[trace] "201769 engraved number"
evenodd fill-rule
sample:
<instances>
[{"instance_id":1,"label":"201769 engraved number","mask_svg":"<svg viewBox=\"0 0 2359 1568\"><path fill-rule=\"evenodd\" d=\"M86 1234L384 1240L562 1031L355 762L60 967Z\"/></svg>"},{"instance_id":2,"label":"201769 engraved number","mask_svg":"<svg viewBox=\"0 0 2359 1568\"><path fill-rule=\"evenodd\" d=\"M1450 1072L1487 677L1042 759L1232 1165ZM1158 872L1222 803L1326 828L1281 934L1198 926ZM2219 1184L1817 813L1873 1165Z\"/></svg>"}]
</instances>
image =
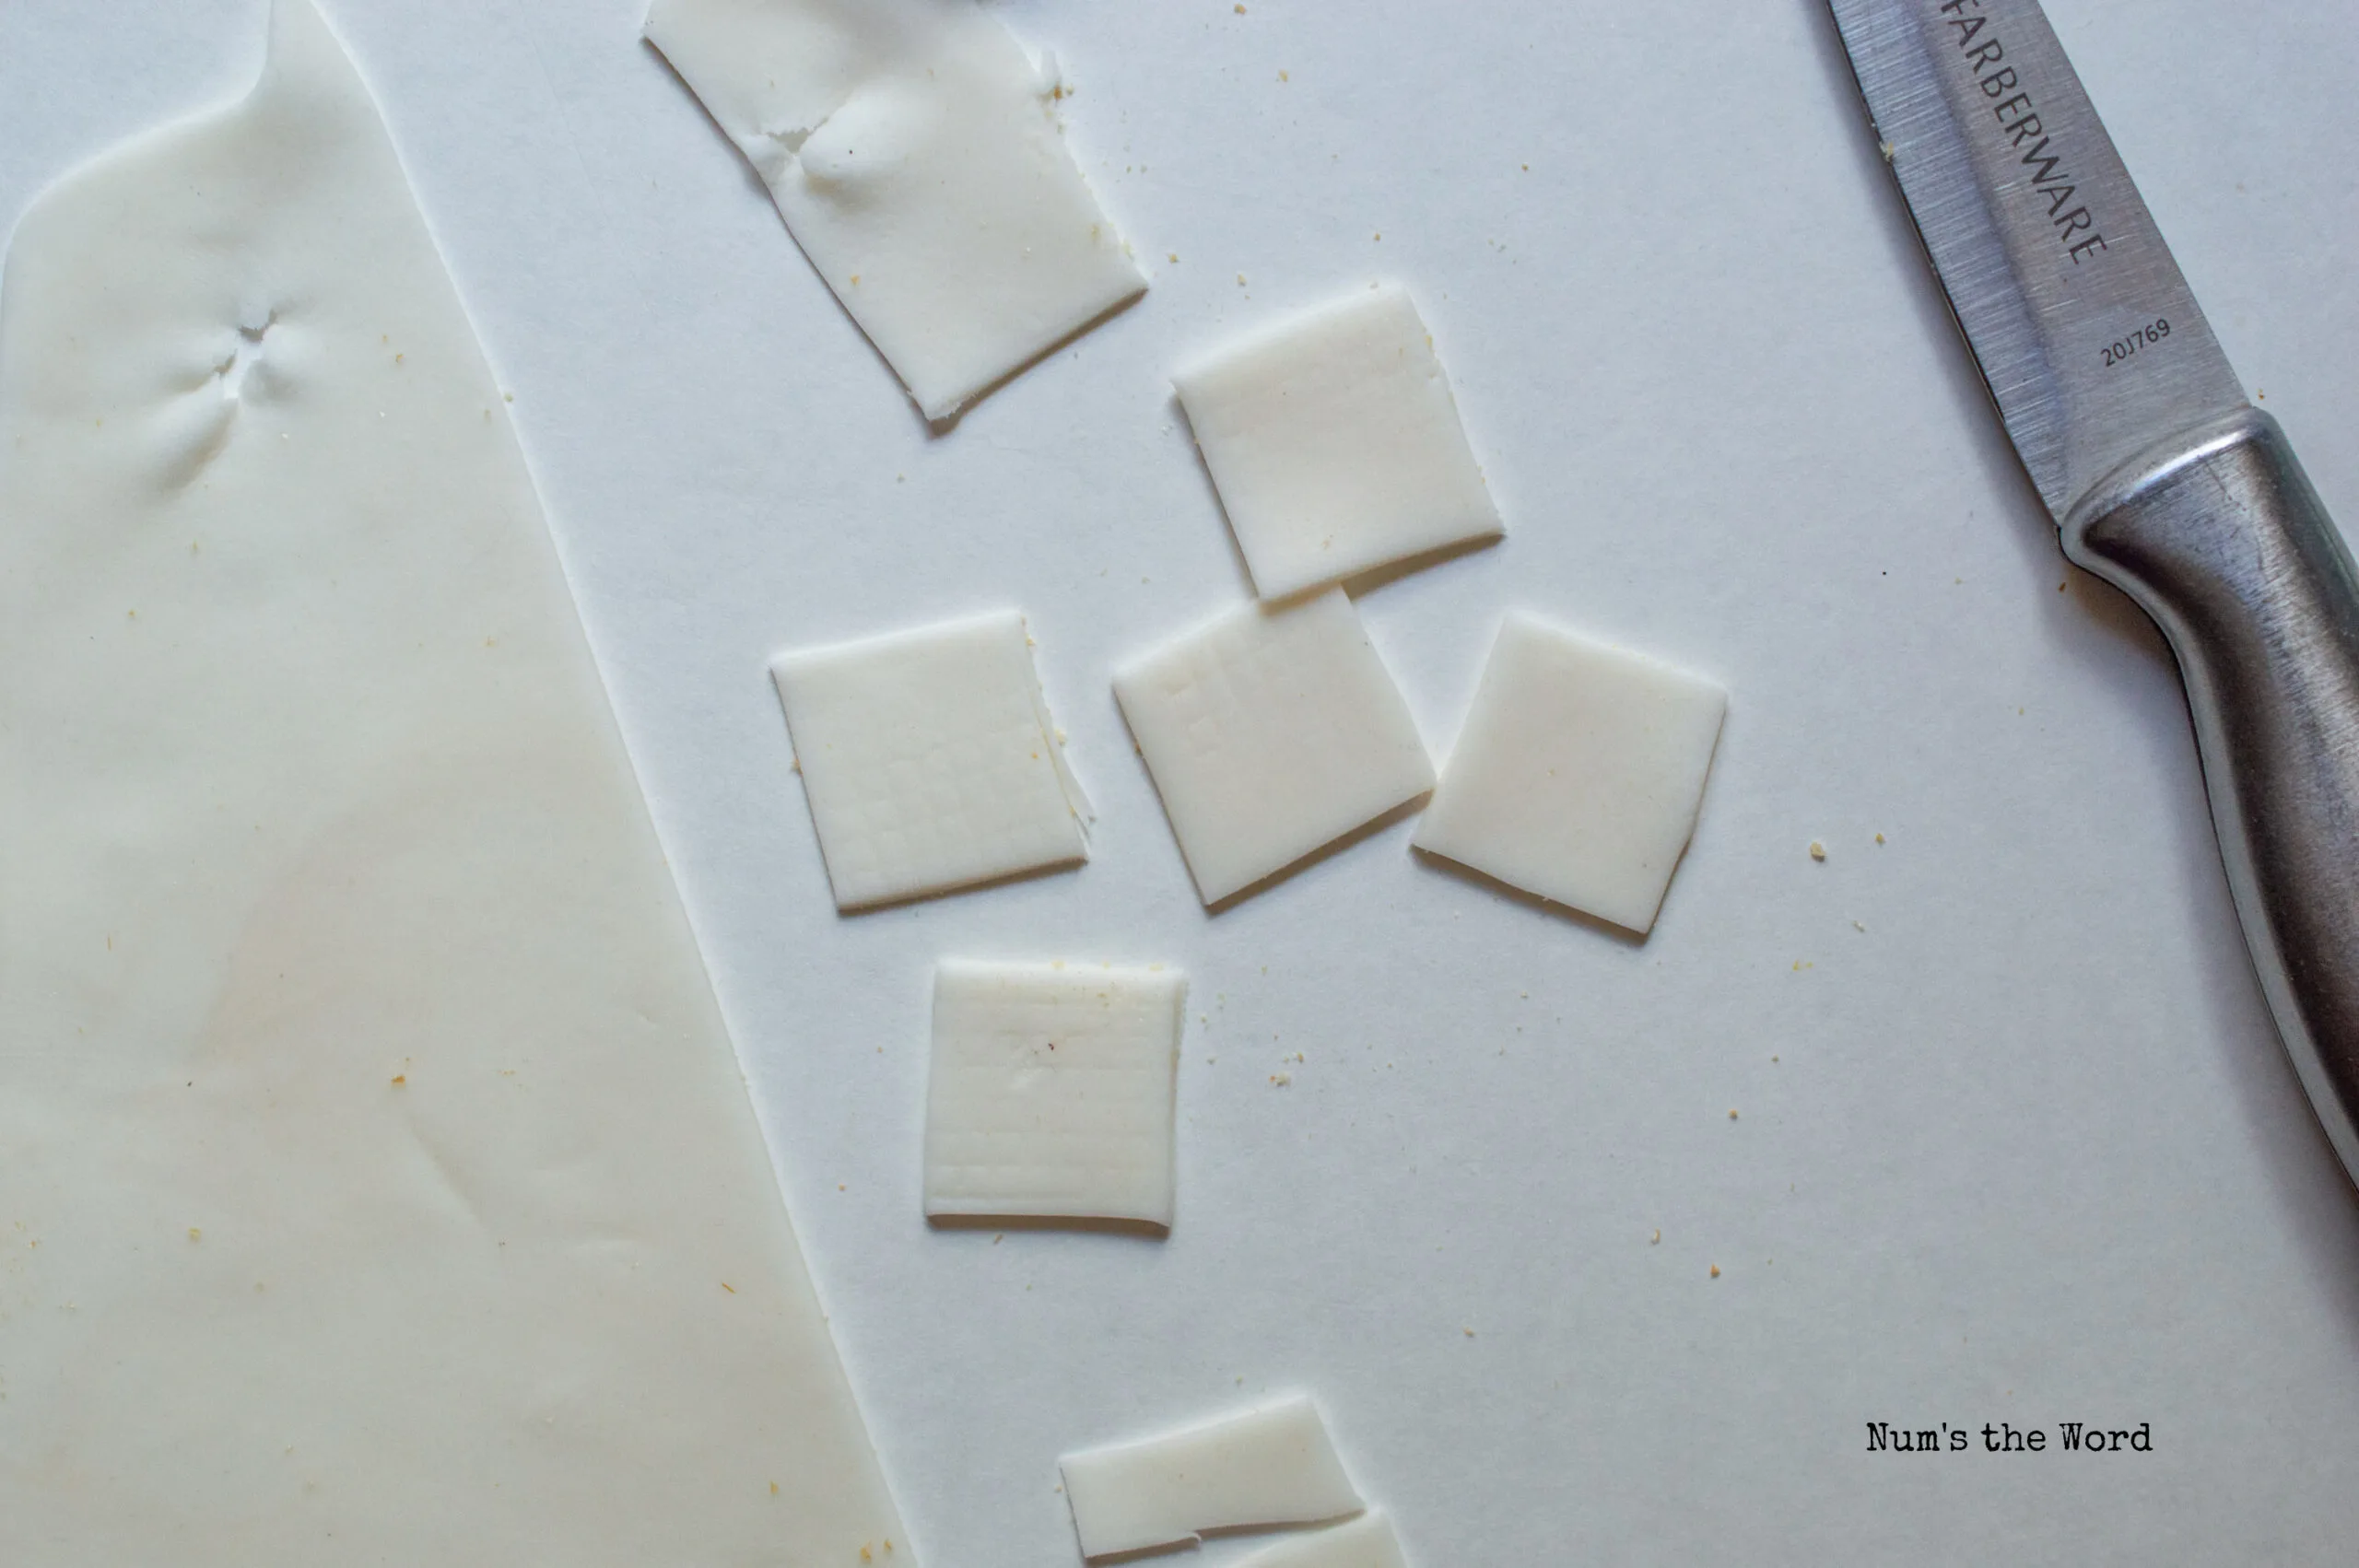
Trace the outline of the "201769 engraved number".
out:
<instances>
[{"instance_id":1,"label":"201769 engraved number","mask_svg":"<svg viewBox=\"0 0 2359 1568\"><path fill-rule=\"evenodd\" d=\"M2158 319L2148 325L2132 330L2103 349L2103 364L2108 368L2130 358L2143 346L2152 346L2168 336L2171 329L2167 319Z\"/></svg>"}]
</instances>

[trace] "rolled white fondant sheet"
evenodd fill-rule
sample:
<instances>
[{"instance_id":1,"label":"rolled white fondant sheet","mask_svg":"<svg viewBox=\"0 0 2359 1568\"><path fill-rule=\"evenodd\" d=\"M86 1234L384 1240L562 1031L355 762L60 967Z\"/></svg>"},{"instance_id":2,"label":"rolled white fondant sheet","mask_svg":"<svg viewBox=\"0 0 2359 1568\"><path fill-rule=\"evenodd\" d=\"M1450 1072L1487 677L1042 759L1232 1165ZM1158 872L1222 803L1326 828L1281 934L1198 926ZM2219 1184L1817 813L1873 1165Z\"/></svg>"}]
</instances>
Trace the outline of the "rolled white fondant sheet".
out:
<instances>
[{"instance_id":1,"label":"rolled white fondant sheet","mask_svg":"<svg viewBox=\"0 0 2359 1568\"><path fill-rule=\"evenodd\" d=\"M780 1203L739 1071L593 664L500 399L366 89L309 0L278 0L262 82L242 103L114 151L50 191L21 223L0 292L0 1562L14 1563L853 1563L910 1556Z\"/></svg>"}]
</instances>

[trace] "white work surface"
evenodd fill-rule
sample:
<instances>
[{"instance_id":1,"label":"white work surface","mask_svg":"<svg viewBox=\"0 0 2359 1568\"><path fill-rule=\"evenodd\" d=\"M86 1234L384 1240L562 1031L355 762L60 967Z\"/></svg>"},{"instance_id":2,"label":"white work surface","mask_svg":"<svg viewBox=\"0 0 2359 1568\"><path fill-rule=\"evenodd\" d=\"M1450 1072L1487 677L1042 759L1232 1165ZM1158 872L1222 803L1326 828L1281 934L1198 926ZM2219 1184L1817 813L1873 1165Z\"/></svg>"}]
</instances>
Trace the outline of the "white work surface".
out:
<instances>
[{"instance_id":1,"label":"white work surface","mask_svg":"<svg viewBox=\"0 0 2359 1568\"><path fill-rule=\"evenodd\" d=\"M1071 145L1153 278L1147 298L933 436L795 248L750 172L638 32L643 0L323 0L370 82L499 376L742 1055L819 1289L923 1562L958 1568L1074 1561L1055 1457L1295 1387L1320 1398L1356 1482L1395 1515L1414 1562L2326 1562L2348 1557L2359 1468L2359 1207L2275 1041L2233 919L2171 660L2127 601L2071 569L1994 421L1879 159L1820 0L1319 5L1295 0L1010 3L1008 21L1067 68ZM1641 944L1413 858L1402 821L1214 918L1203 914L1108 688L1114 663L1234 602L1247 582L1166 380L1174 365L1278 312L1386 277L1407 283L1432 327L1509 531L1505 542L1368 591L1360 609L1438 756L1446 753L1502 612L1517 605L1717 676L1733 697L1699 830L1651 938ZM2052 18L2241 376L2283 421L2331 509L2359 526L2359 33L2346 0L2053 0ZM1100 818L1085 870L856 918L836 916L765 662L778 649L1014 604L1030 615L1046 691ZM1180 1090L1179 1220L1169 1236L928 1228L919 1200L930 965L939 955L1168 960L1192 977ZM0 224L53 178L123 136L242 93L260 62L264 0L8 0L0 8ZM1986 1455L1980 1428L2152 1425L2153 1453ZM1867 1453L1868 1422L1973 1429L1969 1453Z\"/></svg>"}]
</instances>

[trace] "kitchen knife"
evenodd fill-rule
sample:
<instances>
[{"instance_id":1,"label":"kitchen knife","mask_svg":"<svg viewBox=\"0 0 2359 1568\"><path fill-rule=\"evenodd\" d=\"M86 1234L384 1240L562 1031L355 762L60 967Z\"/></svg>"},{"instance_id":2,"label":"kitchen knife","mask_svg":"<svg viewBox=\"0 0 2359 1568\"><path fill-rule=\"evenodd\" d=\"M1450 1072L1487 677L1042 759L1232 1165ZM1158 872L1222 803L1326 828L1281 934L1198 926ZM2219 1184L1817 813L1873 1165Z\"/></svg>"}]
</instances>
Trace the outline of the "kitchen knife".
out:
<instances>
[{"instance_id":1,"label":"kitchen knife","mask_svg":"<svg viewBox=\"0 0 2359 1568\"><path fill-rule=\"evenodd\" d=\"M2162 628L2182 673L2223 860L2248 947L2281 1036L2335 1152L2359 1181L2359 587L2351 557L2275 420L2251 407L2036 0L1829 0L1882 148L2016 451L2059 526L2065 556L2128 593Z\"/></svg>"}]
</instances>

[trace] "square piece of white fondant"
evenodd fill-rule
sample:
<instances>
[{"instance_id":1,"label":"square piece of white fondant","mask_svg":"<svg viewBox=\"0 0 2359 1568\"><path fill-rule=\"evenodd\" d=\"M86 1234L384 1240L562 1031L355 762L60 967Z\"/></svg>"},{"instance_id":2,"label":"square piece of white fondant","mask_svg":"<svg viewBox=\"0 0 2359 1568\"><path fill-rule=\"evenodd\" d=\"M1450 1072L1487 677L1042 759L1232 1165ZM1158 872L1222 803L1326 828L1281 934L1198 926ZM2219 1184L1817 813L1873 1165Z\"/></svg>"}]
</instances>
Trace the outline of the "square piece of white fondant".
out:
<instances>
[{"instance_id":1,"label":"square piece of white fondant","mask_svg":"<svg viewBox=\"0 0 2359 1568\"><path fill-rule=\"evenodd\" d=\"M936 969L924 1152L924 1207L928 1216L1087 1217L1171 1224L1173 1211L1173 1104L1185 982L1181 974L1158 968L945 961Z\"/></svg>"},{"instance_id":2,"label":"square piece of white fondant","mask_svg":"<svg viewBox=\"0 0 2359 1568\"><path fill-rule=\"evenodd\" d=\"M844 307L898 373L928 420L941 420L1147 287L1084 180L1057 119L1064 91L1053 70L1038 67L994 12L965 0L655 0L644 31L761 176L793 237Z\"/></svg>"},{"instance_id":3,"label":"square piece of white fondant","mask_svg":"<svg viewBox=\"0 0 2359 1568\"><path fill-rule=\"evenodd\" d=\"M1413 841L1415 845L1519 888L1641 933L1649 930L1695 825L1727 702L1722 687L1646 657L1600 644L1518 613L1508 615L1495 643L1470 713Z\"/></svg>"},{"instance_id":4,"label":"square piece of white fondant","mask_svg":"<svg viewBox=\"0 0 2359 1568\"><path fill-rule=\"evenodd\" d=\"M1334 590L1282 608L1250 602L1116 673L1115 690L1204 904L1213 905L1291 865L1339 837L1434 787L1433 768L1406 706L1342 591Z\"/></svg>"},{"instance_id":5,"label":"square piece of white fondant","mask_svg":"<svg viewBox=\"0 0 2359 1568\"><path fill-rule=\"evenodd\" d=\"M837 906L847 910L937 893L1087 858L1081 819L1087 807L1062 759L1038 686L1023 616L1013 611L780 656L772 665Z\"/></svg>"},{"instance_id":6,"label":"square piece of white fondant","mask_svg":"<svg viewBox=\"0 0 2359 1568\"><path fill-rule=\"evenodd\" d=\"M1391 286L1353 296L1277 324L1177 374L1174 380L1260 596L1278 599L1451 544L1497 535L1503 528L1469 445L1431 337L1405 290Z\"/></svg>"},{"instance_id":7,"label":"square piece of white fondant","mask_svg":"<svg viewBox=\"0 0 2359 1568\"><path fill-rule=\"evenodd\" d=\"M1350 1515L1365 1506L1340 1462L1316 1402L1298 1393L1168 1433L1064 1455L1058 1462L1083 1555L1094 1559L1195 1541L1206 1531L1302 1525Z\"/></svg>"}]
</instances>

